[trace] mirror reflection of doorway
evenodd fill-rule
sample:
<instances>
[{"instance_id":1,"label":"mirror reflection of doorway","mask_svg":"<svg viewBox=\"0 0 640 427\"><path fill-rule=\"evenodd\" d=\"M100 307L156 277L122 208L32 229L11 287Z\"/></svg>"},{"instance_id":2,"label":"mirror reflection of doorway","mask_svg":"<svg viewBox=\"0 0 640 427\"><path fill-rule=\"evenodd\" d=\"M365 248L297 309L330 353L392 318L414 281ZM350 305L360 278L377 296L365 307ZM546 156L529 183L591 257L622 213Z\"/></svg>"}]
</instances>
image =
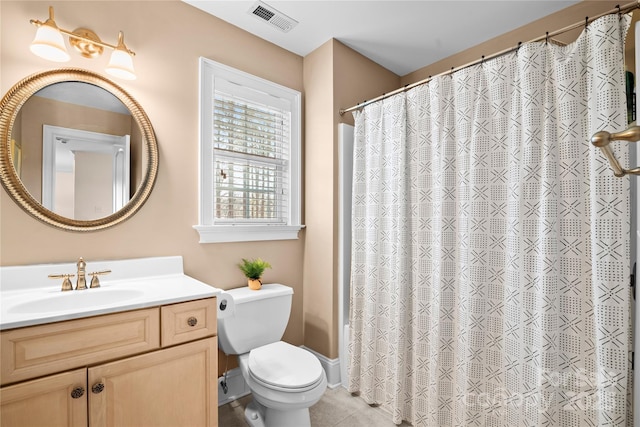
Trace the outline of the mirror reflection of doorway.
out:
<instances>
[{"instance_id":1,"label":"mirror reflection of doorway","mask_svg":"<svg viewBox=\"0 0 640 427\"><path fill-rule=\"evenodd\" d=\"M43 153L42 198L43 206L60 215L78 220L88 220L108 216L123 207L129 201L130 147L130 135L119 136L54 126L43 125Z\"/></svg>"}]
</instances>

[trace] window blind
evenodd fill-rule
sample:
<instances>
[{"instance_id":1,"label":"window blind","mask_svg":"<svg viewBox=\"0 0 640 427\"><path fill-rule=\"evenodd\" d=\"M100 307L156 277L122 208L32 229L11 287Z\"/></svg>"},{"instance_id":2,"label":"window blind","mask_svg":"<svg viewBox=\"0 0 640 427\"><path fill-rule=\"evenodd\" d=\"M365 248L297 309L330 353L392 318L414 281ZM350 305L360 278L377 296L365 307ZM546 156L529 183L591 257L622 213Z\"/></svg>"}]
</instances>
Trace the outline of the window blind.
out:
<instances>
[{"instance_id":1,"label":"window blind","mask_svg":"<svg viewBox=\"0 0 640 427\"><path fill-rule=\"evenodd\" d=\"M216 91L214 99L213 136L214 140L215 202L214 216L215 222L265 223L286 224L288 220L288 178L291 117L290 111L275 108L236 96Z\"/></svg>"}]
</instances>

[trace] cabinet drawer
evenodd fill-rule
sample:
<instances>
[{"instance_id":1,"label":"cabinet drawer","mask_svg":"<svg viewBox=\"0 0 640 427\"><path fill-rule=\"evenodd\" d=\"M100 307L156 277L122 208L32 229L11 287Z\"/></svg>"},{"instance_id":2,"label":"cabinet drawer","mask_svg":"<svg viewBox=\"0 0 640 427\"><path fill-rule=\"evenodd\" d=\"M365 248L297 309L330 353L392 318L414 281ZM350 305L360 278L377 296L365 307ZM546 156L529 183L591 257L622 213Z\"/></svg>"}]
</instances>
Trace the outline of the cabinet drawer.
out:
<instances>
[{"instance_id":1,"label":"cabinet drawer","mask_svg":"<svg viewBox=\"0 0 640 427\"><path fill-rule=\"evenodd\" d=\"M216 298L205 299L165 306L161 307L161 320L162 324L161 341L161 345L164 347L216 335L217 329L217 323Z\"/></svg>"},{"instance_id":2,"label":"cabinet drawer","mask_svg":"<svg viewBox=\"0 0 640 427\"><path fill-rule=\"evenodd\" d=\"M159 348L159 308L152 308L126 312L4 331L0 333L0 352L2 359L0 374L0 384L6 384L110 360Z\"/></svg>"}]
</instances>

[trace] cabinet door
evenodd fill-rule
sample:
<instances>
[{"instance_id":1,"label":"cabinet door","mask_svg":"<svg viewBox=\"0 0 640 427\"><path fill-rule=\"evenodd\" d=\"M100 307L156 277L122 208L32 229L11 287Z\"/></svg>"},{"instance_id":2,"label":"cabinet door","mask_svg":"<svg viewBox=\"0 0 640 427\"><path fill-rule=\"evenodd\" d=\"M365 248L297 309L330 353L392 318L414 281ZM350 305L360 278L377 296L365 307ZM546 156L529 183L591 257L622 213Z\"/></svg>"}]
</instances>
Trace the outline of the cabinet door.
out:
<instances>
[{"instance_id":1,"label":"cabinet door","mask_svg":"<svg viewBox=\"0 0 640 427\"><path fill-rule=\"evenodd\" d=\"M62 426L87 427L87 413L86 368L72 371L22 383L0 389L0 424L4 427L22 427L26 426L33 427L41 426L45 427Z\"/></svg>"},{"instance_id":2,"label":"cabinet door","mask_svg":"<svg viewBox=\"0 0 640 427\"><path fill-rule=\"evenodd\" d=\"M90 368L88 373L89 395L89 418L91 427L121 426L170 426L213 427L217 426L217 384L216 380L217 356L217 341L214 337Z\"/></svg>"}]
</instances>

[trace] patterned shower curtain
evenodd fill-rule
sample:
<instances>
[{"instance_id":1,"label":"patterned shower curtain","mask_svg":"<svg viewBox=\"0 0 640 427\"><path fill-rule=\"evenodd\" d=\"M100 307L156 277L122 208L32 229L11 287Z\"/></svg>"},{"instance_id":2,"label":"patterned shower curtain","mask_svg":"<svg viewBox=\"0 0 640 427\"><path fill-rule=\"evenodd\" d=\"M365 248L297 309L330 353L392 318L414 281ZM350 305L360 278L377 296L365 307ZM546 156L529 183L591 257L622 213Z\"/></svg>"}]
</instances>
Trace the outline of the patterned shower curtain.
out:
<instances>
[{"instance_id":1,"label":"patterned shower curtain","mask_svg":"<svg viewBox=\"0 0 640 427\"><path fill-rule=\"evenodd\" d=\"M355 114L355 125L349 388L371 404L378 404L392 413L395 424L405 419L417 427L476 426L628 426L632 425L630 356L631 336L629 279L630 269L630 179L614 177L603 154L588 142L597 130L621 131L627 127L622 46L630 18L611 15L592 22L575 43L562 47L545 42L522 45L518 51L433 80L411 90L370 105ZM629 164L624 144L615 151L623 164Z\"/></svg>"}]
</instances>

